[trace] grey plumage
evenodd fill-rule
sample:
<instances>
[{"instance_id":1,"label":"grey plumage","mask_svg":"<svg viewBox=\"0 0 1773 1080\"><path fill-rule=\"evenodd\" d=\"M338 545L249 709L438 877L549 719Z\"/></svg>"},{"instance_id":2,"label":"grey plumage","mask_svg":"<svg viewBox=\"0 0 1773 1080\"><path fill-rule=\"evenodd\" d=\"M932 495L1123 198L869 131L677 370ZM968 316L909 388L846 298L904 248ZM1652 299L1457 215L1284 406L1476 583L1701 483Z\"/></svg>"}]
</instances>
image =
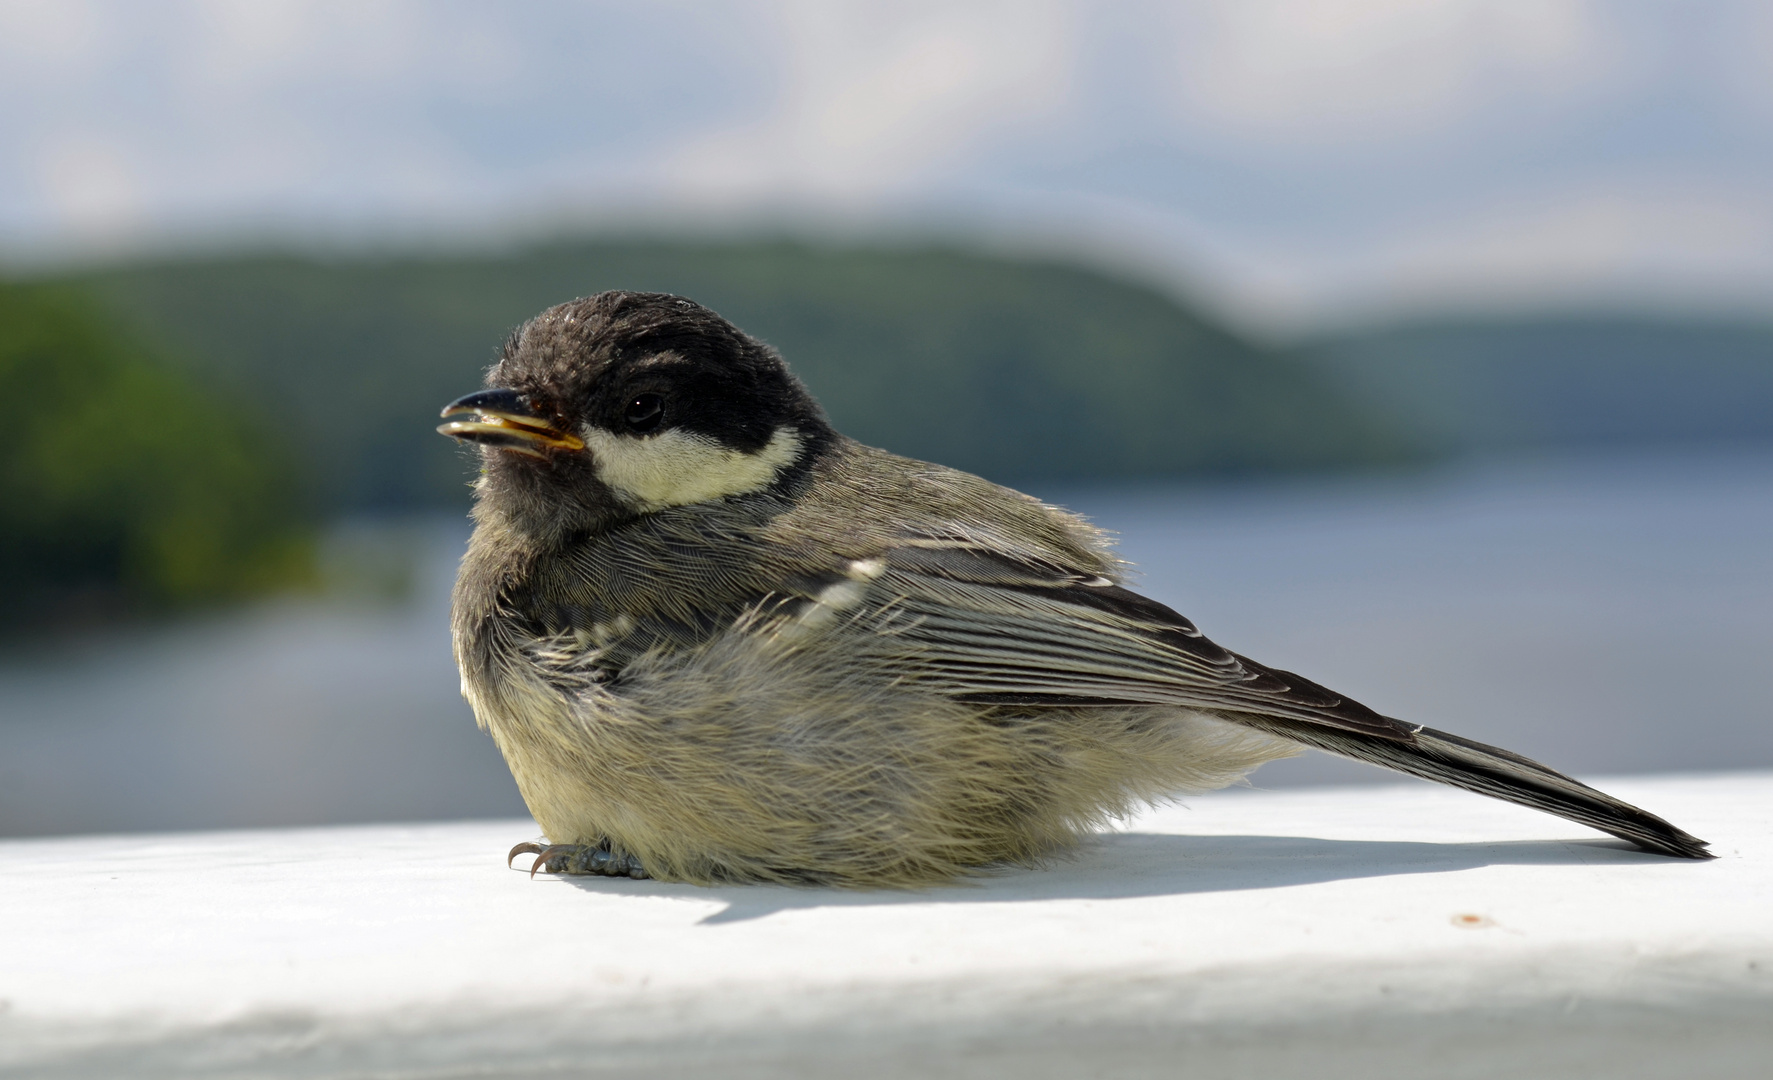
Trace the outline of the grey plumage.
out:
<instances>
[{"instance_id":1,"label":"grey plumage","mask_svg":"<svg viewBox=\"0 0 1773 1080\"><path fill-rule=\"evenodd\" d=\"M455 592L454 633L465 693L506 758L549 840L598 854L544 860L564 870L610 865L676 879L910 885L949 878L992 863L1032 860L1146 801L1222 786L1304 744L1562 814L1664 854L1704 857L1704 844L1662 820L1510 753L1385 717L1307 680L1220 649L1180 615L1119 585L1124 570L1100 533L1079 518L968 474L895 456L839 436L775 354L692 302L655 294L608 293L546 311L512 338L485 391L446 409L445 433L483 444L474 538Z\"/></svg>"}]
</instances>

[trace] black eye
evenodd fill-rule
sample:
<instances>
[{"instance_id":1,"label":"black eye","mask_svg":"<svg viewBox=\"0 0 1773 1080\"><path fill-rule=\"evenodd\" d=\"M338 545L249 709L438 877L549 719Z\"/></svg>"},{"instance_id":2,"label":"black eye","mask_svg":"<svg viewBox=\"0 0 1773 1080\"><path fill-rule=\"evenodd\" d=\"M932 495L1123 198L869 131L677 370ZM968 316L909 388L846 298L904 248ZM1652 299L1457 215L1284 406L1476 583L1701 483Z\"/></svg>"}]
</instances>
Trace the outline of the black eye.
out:
<instances>
[{"instance_id":1,"label":"black eye","mask_svg":"<svg viewBox=\"0 0 1773 1080\"><path fill-rule=\"evenodd\" d=\"M652 432L659 427L663 419L664 396L654 393L640 394L629 402L624 411L624 420L632 431L643 434Z\"/></svg>"}]
</instances>

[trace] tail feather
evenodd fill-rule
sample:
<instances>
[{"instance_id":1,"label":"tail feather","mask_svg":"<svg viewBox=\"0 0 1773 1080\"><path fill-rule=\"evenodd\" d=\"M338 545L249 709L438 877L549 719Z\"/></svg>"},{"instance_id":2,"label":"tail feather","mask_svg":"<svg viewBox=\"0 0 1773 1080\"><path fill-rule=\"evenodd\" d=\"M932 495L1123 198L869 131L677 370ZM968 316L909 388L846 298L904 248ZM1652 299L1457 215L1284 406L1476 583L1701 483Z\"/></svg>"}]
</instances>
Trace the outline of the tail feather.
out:
<instances>
[{"instance_id":1,"label":"tail feather","mask_svg":"<svg viewBox=\"0 0 1773 1080\"><path fill-rule=\"evenodd\" d=\"M1628 841L1647 851L1681 858L1712 858L1706 843L1662 819L1515 753L1436 730L1422 727L1407 739L1398 740L1247 713L1234 713L1226 718L1338 755L1542 810L1589 826Z\"/></svg>"}]
</instances>

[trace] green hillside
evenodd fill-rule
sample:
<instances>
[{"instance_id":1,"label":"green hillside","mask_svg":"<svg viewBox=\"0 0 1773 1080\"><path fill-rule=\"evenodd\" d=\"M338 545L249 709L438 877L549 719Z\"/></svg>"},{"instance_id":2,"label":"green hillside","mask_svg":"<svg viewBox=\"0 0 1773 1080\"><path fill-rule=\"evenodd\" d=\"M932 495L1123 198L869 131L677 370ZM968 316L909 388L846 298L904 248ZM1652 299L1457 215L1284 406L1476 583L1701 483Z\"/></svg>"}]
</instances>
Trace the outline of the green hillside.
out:
<instances>
[{"instance_id":1,"label":"green hillside","mask_svg":"<svg viewBox=\"0 0 1773 1080\"><path fill-rule=\"evenodd\" d=\"M548 305L608 288L670 291L697 298L778 347L825 404L839 428L864 441L1011 482L1235 473L1356 466L1408 459L1414 446L1383 417L1360 406L1320 369L1253 346L1156 290L1076 267L940 250L841 250L786 243L669 243L634 241L564 244L505 254L339 259L240 256L144 263L68 275L65 282L85 289L224 391L248 396L304 453L325 503L334 508L400 507L460 501L469 471L464 457L431 431L441 404L479 385L480 373L514 325Z\"/></svg>"},{"instance_id":2,"label":"green hillside","mask_svg":"<svg viewBox=\"0 0 1773 1080\"><path fill-rule=\"evenodd\" d=\"M1356 331L1282 351L1259 348L1156 289L1075 266L942 249L832 248L782 242L675 243L605 239L499 253L332 258L232 254L95 268L25 285L0 283L0 375L24 406L0 463L0 613L22 628L77 612L166 609L250 595L310 573L308 536L327 513L463 504L472 457L433 433L438 407L472 388L512 328L545 306L608 288L663 290L695 297L779 348L849 435L1016 484L1333 469L1419 460L1430 454L1508 452L1561 446L1773 439L1773 324L1608 317L1431 321Z\"/></svg>"},{"instance_id":3,"label":"green hillside","mask_svg":"<svg viewBox=\"0 0 1773 1080\"><path fill-rule=\"evenodd\" d=\"M1422 438L1455 451L1475 453L1589 445L1766 441L1773 438L1773 323L1640 317L1568 315L1519 319L1429 321L1363 330L1306 346L1295 354L1364 400L1384 408Z\"/></svg>"},{"instance_id":4,"label":"green hillside","mask_svg":"<svg viewBox=\"0 0 1773 1080\"><path fill-rule=\"evenodd\" d=\"M44 626L75 624L118 615L231 601L308 576L311 552L301 480L283 440L244 413L240 403L194 381L141 344L86 297L61 289L0 284L0 374L12 404L7 440L0 444L0 638Z\"/></svg>"}]
</instances>

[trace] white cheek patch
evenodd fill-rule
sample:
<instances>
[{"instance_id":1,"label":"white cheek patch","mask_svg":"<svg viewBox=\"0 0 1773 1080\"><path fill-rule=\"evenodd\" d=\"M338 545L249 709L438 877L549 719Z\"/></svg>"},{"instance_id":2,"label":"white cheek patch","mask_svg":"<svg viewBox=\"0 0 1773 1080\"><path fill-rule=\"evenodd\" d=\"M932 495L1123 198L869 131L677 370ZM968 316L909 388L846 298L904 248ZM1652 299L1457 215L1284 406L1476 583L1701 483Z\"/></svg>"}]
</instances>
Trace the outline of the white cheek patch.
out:
<instances>
[{"instance_id":1,"label":"white cheek patch","mask_svg":"<svg viewBox=\"0 0 1773 1080\"><path fill-rule=\"evenodd\" d=\"M644 439L585 427L580 432L595 461L599 479L646 511L696 503L768 488L782 470L799 459L803 440L799 433L788 427L778 428L766 445L754 453L737 452L710 439L674 429Z\"/></svg>"}]
</instances>

